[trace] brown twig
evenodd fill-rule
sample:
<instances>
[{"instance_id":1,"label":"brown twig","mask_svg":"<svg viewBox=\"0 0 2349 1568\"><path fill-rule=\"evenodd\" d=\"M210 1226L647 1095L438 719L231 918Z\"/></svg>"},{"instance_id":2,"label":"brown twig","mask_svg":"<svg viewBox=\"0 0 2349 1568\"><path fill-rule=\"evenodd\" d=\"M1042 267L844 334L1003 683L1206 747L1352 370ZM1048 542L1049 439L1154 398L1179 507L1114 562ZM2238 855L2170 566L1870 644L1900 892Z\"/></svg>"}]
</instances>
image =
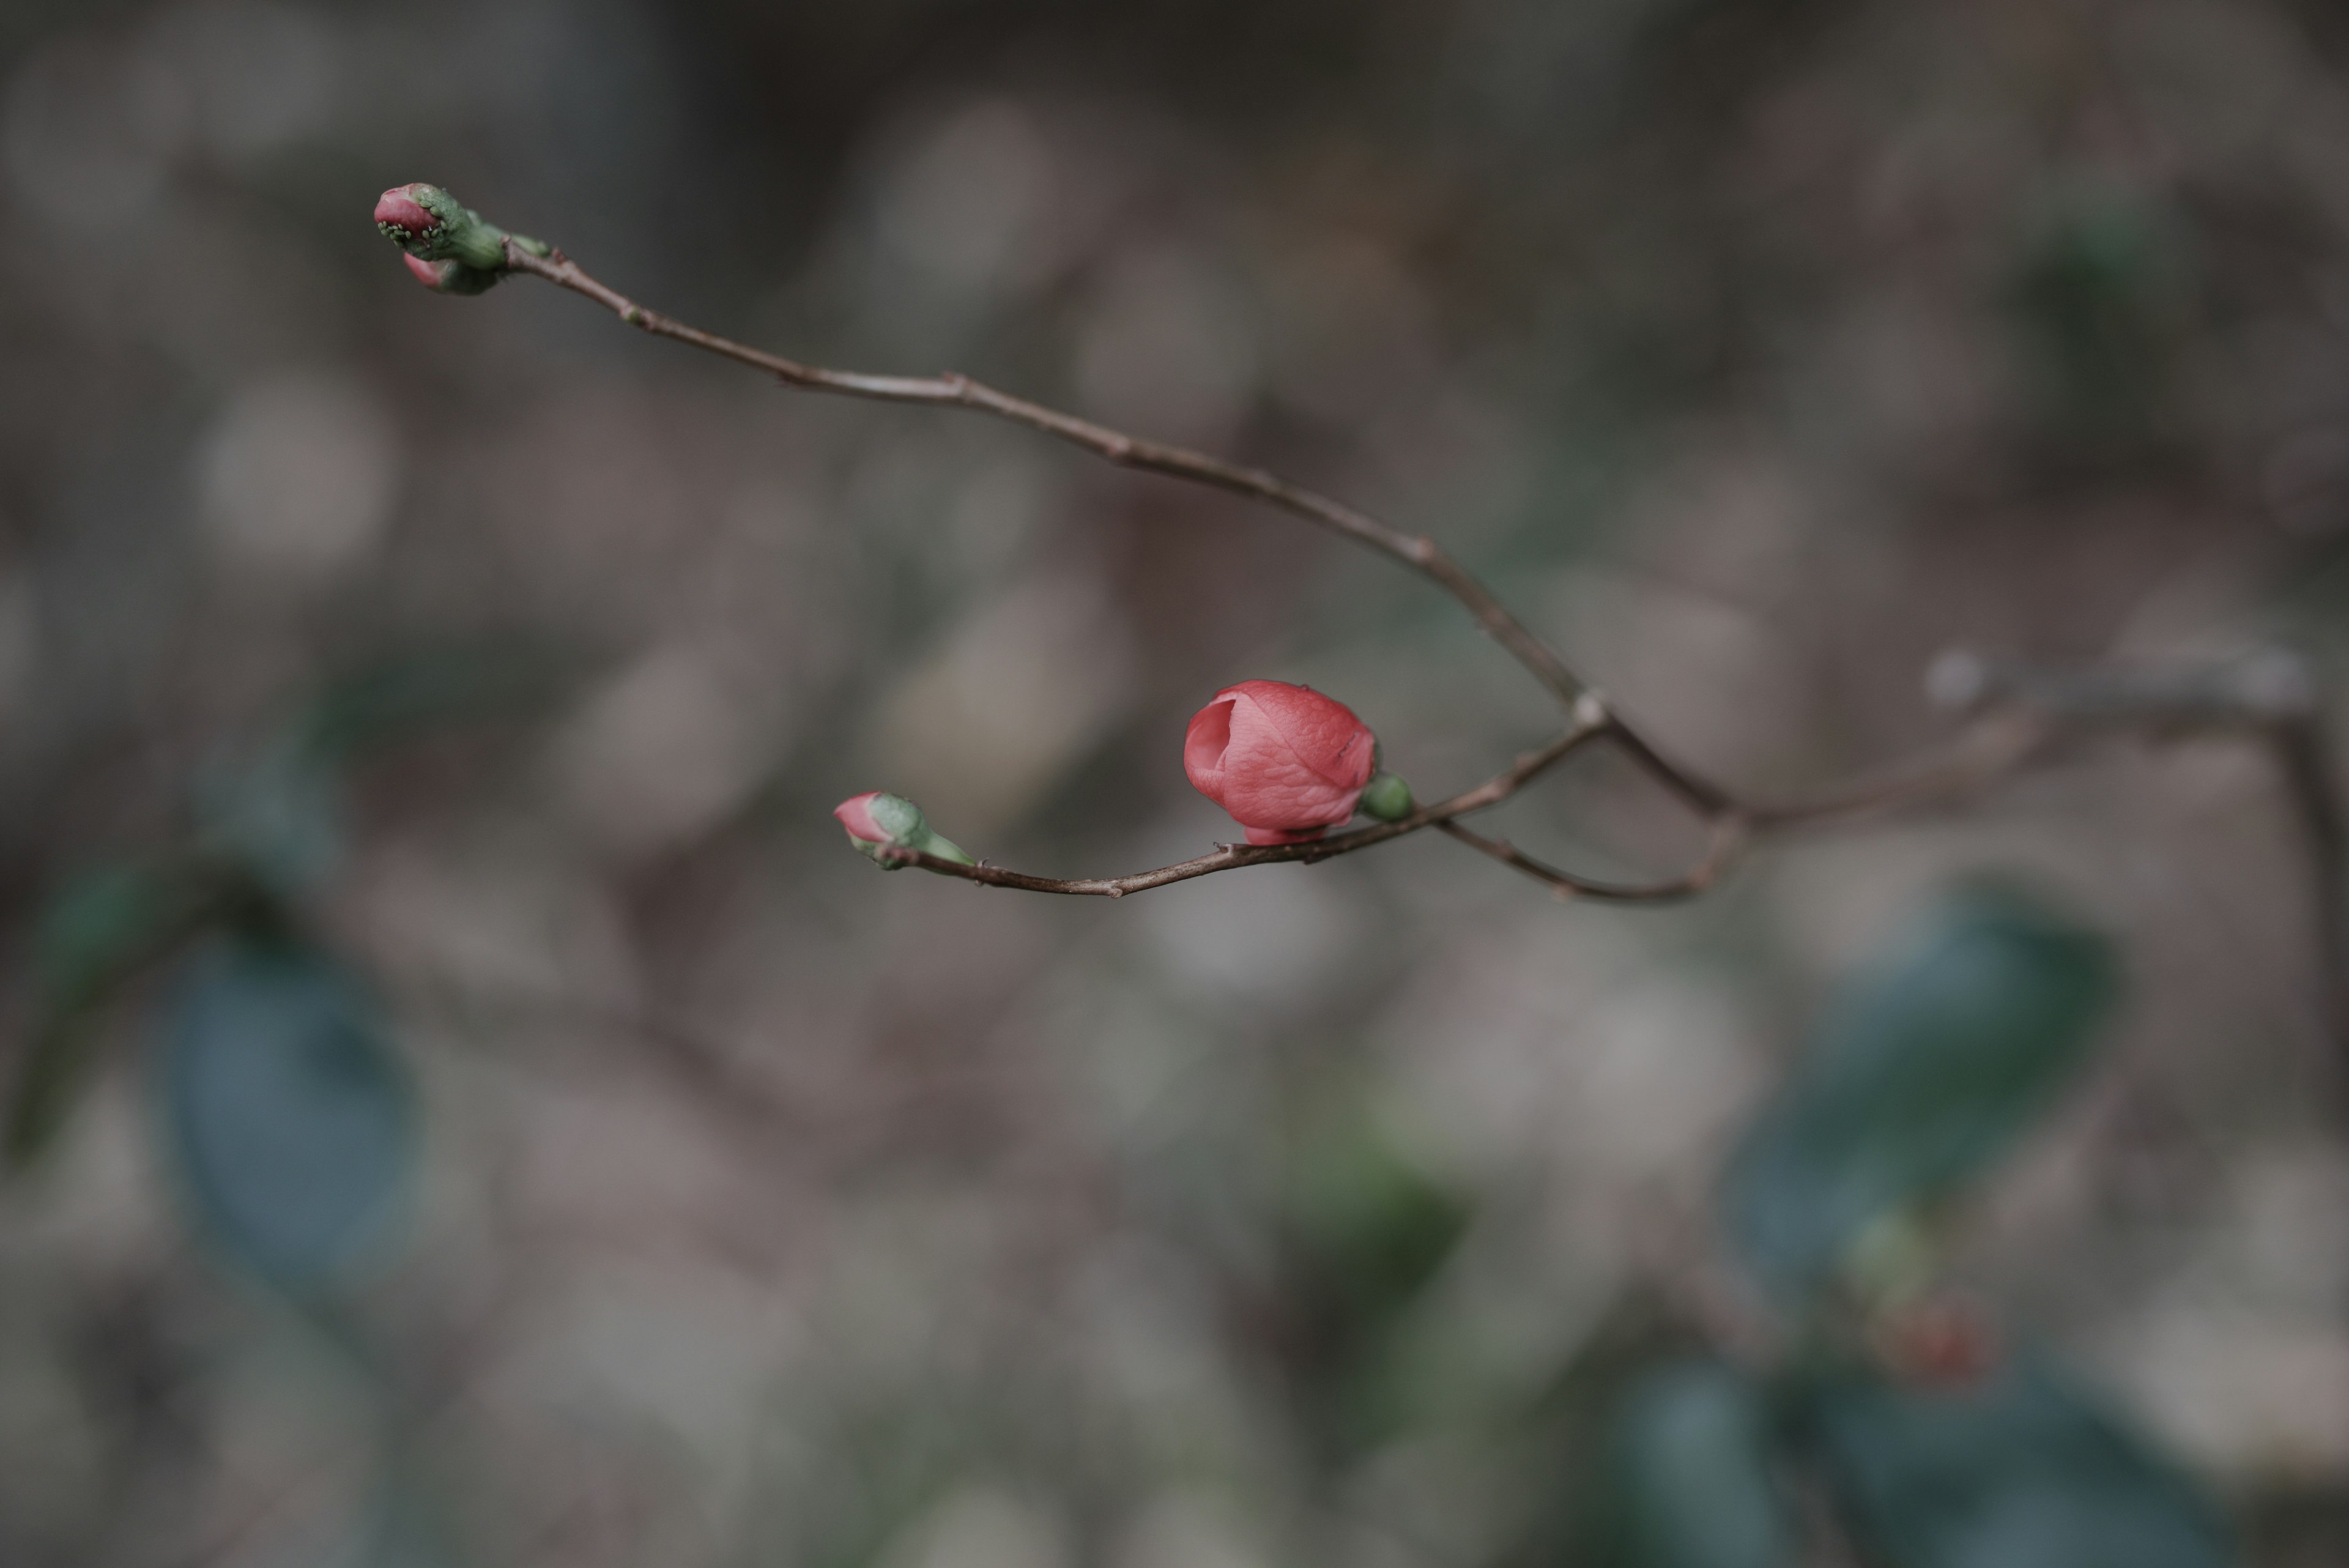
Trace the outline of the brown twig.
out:
<instances>
[{"instance_id":1,"label":"brown twig","mask_svg":"<svg viewBox=\"0 0 2349 1568\"><path fill-rule=\"evenodd\" d=\"M1588 878L1558 869L1518 849L1506 840L1490 839L1451 819L1435 824L1442 832L1496 860L1552 887L1560 898L1586 898L1602 902L1647 903L1676 902L1700 894L1709 888L1745 836L1742 820L1732 814L1714 817L1712 842L1704 857L1684 876L1666 881L1644 884L1616 883Z\"/></svg>"},{"instance_id":2,"label":"brown twig","mask_svg":"<svg viewBox=\"0 0 2349 1568\"><path fill-rule=\"evenodd\" d=\"M1359 510L1263 470L1235 464L1190 450L1141 439L1007 393L955 372L931 377L884 376L815 367L746 346L647 308L588 274L559 250L538 252L509 240L508 266L587 297L640 330L748 366L798 389L897 403L964 409L987 413L1070 442L1120 466L1154 472L1260 500L1373 549L1422 576L1462 605L1475 623L1571 711L1597 693L1467 570L1426 536L1408 534ZM1231 849L1191 862L1123 877L1068 880L1030 877L988 867L979 876L944 861L901 855L898 861L1009 888L1115 896L1235 867L1295 859L1316 860L1397 836L1392 831L1365 830L1275 855ZM1733 819L1754 825L1838 815L1879 805L1874 794L1855 802L1838 798L1758 812L1742 807L1729 792L1674 762L1631 725L1609 711L1606 722L1609 737L1645 773L1716 827ZM1620 896L1624 891L1550 870L1544 878L1595 897ZM1926 789L1944 787L1939 776L1920 781Z\"/></svg>"},{"instance_id":3,"label":"brown twig","mask_svg":"<svg viewBox=\"0 0 2349 1568\"><path fill-rule=\"evenodd\" d=\"M1978 710L2002 704L2036 719L2043 734L2112 728L2161 734L2232 732L2259 742L2274 763L2310 854L2310 882L2326 1032L2349 1050L2349 814L2336 776L2315 679L2303 659L2289 650L2271 648L2235 660L2183 669L2049 670L2023 665L2000 665L1961 651L1945 654L1929 676L1929 686L1947 706Z\"/></svg>"},{"instance_id":4,"label":"brown twig","mask_svg":"<svg viewBox=\"0 0 2349 1568\"><path fill-rule=\"evenodd\" d=\"M2015 771L2044 749L2057 730L2047 715L2017 706L1983 711L1940 753L1898 765L1874 776L1807 797L1744 807L1741 814L1747 827L1755 834L1813 826L1873 813L1964 796Z\"/></svg>"},{"instance_id":5,"label":"brown twig","mask_svg":"<svg viewBox=\"0 0 2349 1568\"><path fill-rule=\"evenodd\" d=\"M794 388L897 403L965 409L995 416L1070 442L1119 466L1151 472L1259 500L1380 552L1441 588L1574 716L1566 734L1483 785L1402 819L1297 846L1220 846L1213 855L1126 877L1061 879L891 848L882 858L999 888L1111 898L1245 866L1329 859L1432 826L1570 897L1660 902L1704 891L1754 835L1954 797L1988 785L2028 762L2061 732L2116 725L2157 731L2246 729L2272 745L2315 856L2320 931L2327 967L2328 1012L2337 1036L2349 1041L2349 818L2332 774L2305 671L2289 659L2192 671L2055 673L1995 668L1961 655L1937 666L1932 681L1948 705L1976 711L1975 722L1941 754L1813 798L1752 804L1675 762L1619 716L1478 580L1432 541L1268 472L1140 438L1014 396L953 372L927 378L876 375L818 368L748 347L648 309L590 275L562 253L507 240L506 265L584 296L640 329L753 368ZM1603 736L1707 824L1713 838L1703 860L1681 877L1651 884L1615 884L1580 877L1466 828L1454 818L1505 799L1582 744Z\"/></svg>"},{"instance_id":6,"label":"brown twig","mask_svg":"<svg viewBox=\"0 0 2349 1568\"><path fill-rule=\"evenodd\" d=\"M1454 817L1498 804L1590 742L1619 736L1619 728L1595 694L1587 692L1577 703L1572 725L1547 745L1520 756L1508 769L1470 790L1417 809L1405 817L1308 842L1265 846L1224 844L1209 855L1143 872L1115 877L1055 878L1019 872L984 863L967 864L909 849L884 846L874 851L875 858L891 867L914 867L988 886L1053 894L1114 898L1241 867L1288 862L1314 863L1382 844L1430 826L1448 827Z\"/></svg>"},{"instance_id":7,"label":"brown twig","mask_svg":"<svg viewBox=\"0 0 2349 1568\"><path fill-rule=\"evenodd\" d=\"M956 372L929 377L879 376L810 366L740 344L644 307L585 273L558 249L542 256L509 240L508 267L541 277L604 305L629 325L771 374L792 387L896 403L962 408L993 415L1071 442L1117 465L1183 479L1263 501L1376 550L1431 580L1465 607L1479 626L1569 709L1589 689L1550 648L1516 619L1482 584L1427 537L1402 532L1355 508L1259 469L1235 464L1191 450L1140 439L1007 393Z\"/></svg>"}]
</instances>

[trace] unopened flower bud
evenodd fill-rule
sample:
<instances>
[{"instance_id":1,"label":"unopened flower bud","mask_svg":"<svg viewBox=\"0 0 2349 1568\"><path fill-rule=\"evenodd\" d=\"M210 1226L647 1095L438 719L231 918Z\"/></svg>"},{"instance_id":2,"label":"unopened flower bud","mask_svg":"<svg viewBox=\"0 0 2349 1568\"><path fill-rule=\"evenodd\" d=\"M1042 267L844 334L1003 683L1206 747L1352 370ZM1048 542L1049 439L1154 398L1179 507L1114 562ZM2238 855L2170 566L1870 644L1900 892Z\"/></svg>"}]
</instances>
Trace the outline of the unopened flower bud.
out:
<instances>
[{"instance_id":1,"label":"unopened flower bud","mask_svg":"<svg viewBox=\"0 0 2349 1568\"><path fill-rule=\"evenodd\" d=\"M1225 689L1193 718L1186 732L1184 766L1191 783L1246 827L1247 842L1262 845L1307 841L1350 817L1373 769L1376 738L1349 708L1306 687L1268 680L1250 680Z\"/></svg>"},{"instance_id":2,"label":"unopened flower bud","mask_svg":"<svg viewBox=\"0 0 2349 1568\"><path fill-rule=\"evenodd\" d=\"M409 254L414 270L413 262L459 264L466 273L441 272L428 286L450 293L477 293L489 286L507 265L509 242L539 255L549 254L549 246L515 235L487 223L441 188L426 183L413 183L385 191L375 206L374 218L379 231Z\"/></svg>"},{"instance_id":3,"label":"unopened flower bud","mask_svg":"<svg viewBox=\"0 0 2349 1568\"><path fill-rule=\"evenodd\" d=\"M1365 815L1382 822L1398 822L1410 815L1415 805L1411 786L1400 776L1391 773L1375 774L1359 797L1358 807Z\"/></svg>"},{"instance_id":4,"label":"unopened flower bud","mask_svg":"<svg viewBox=\"0 0 2349 1568\"><path fill-rule=\"evenodd\" d=\"M880 854L885 847L909 850L967 865L975 863L967 853L929 828L921 809L907 799L882 792L868 792L842 802L833 813L845 829L853 846L891 870L902 864Z\"/></svg>"}]
</instances>

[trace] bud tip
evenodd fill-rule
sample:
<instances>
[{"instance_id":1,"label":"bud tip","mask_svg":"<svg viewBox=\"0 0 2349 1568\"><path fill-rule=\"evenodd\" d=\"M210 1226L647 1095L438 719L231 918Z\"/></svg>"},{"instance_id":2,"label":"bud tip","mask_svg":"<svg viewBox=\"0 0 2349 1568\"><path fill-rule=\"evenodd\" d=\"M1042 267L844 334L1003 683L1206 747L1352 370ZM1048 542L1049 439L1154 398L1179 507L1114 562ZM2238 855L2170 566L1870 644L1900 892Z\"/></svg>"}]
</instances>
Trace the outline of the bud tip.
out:
<instances>
[{"instance_id":1,"label":"bud tip","mask_svg":"<svg viewBox=\"0 0 2349 1568\"><path fill-rule=\"evenodd\" d=\"M374 211L374 219L379 229L395 238L424 240L441 221L419 198L432 187L412 184L386 190L379 198Z\"/></svg>"}]
</instances>

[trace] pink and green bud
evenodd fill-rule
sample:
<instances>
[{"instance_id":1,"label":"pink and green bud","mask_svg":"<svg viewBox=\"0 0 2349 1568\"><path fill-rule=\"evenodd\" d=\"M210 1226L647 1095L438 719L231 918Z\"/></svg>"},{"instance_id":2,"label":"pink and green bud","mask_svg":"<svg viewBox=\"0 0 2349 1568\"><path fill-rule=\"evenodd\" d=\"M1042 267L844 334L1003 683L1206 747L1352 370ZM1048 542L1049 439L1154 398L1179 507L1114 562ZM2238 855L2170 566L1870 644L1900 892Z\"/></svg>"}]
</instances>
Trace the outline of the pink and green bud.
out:
<instances>
[{"instance_id":1,"label":"pink and green bud","mask_svg":"<svg viewBox=\"0 0 2349 1568\"><path fill-rule=\"evenodd\" d=\"M438 291L458 294L477 294L492 284L507 265L509 243L537 255L550 254L550 247L491 225L440 187L421 182L395 187L381 193L373 214L378 231L407 253L412 273Z\"/></svg>"},{"instance_id":2,"label":"pink and green bud","mask_svg":"<svg viewBox=\"0 0 2349 1568\"><path fill-rule=\"evenodd\" d=\"M905 798L881 792L868 792L842 802L833 813L844 828L853 846L891 870L904 863L883 855L885 849L907 850L966 865L975 864L970 856L929 828L921 809Z\"/></svg>"}]
</instances>

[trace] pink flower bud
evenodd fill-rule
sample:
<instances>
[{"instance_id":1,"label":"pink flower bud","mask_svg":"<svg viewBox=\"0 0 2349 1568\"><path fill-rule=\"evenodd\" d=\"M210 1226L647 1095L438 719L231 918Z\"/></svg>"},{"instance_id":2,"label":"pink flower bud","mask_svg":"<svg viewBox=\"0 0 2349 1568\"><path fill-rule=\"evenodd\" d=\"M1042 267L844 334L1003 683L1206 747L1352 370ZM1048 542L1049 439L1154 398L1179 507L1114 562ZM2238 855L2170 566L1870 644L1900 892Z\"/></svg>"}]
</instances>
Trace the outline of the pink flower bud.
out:
<instances>
[{"instance_id":1,"label":"pink flower bud","mask_svg":"<svg viewBox=\"0 0 2349 1568\"><path fill-rule=\"evenodd\" d=\"M378 230L414 258L427 262L458 264L453 267L440 265L428 286L449 294L471 295L483 292L509 267L510 245L541 257L551 254L551 247L489 224L440 187L419 182L383 192L373 212ZM411 272L425 280L425 271L410 261Z\"/></svg>"},{"instance_id":2,"label":"pink flower bud","mask_svg":"<svg viewBox=\"0 0 2349 1568\"><path fill-rule=\"evenodd\" d=\"M1185 738L1184 767L1192 784L1242 824L1252 845L1298 842L1318 837L1329 826L1348 821L1373 770L1376 743L1372 732L1344 705L1304 687L1267 680L1248 680L1225 689L1191 720Z\"/></svg>"},{"instance_id":3,"label":"pink flower bud","mask_svg":"<svg viewBox=\"0 0 2349 1568\"><path fill-rule=\"evenodd\" d=\"M374 210L374 220L380 230L409 241L422 242L440 225L440 220L416 197L419 188L412 185L394 188L382 192Z\"/></svg>"},{"instance_id":4,"label":"pink flower bud","mask_svg":"<svg viewBox=\"0 0 2349 1568\"><path fill-rule=\"evenodd\" d=\"M965 851L930 828L922 811L910 800L884 792L865 792L836 805L834 815L845 829L854 846L890 869L905 862L894 857L885 857L883 850L895 848L965 865L976 864Z\"/></svg>"},{"instance_id":5,"label":"pink flower bud","mask_svg":"<svg viewBox=\"0 0 2349 1568\"><path fill-rule=\"evenodd\" d=\"M908 803L881 792L867 792L840 803L833 813L852 839L866 844L893 845L919 828L921 824L918 813L907 814Z\"/></svg>"}]
</instances>

